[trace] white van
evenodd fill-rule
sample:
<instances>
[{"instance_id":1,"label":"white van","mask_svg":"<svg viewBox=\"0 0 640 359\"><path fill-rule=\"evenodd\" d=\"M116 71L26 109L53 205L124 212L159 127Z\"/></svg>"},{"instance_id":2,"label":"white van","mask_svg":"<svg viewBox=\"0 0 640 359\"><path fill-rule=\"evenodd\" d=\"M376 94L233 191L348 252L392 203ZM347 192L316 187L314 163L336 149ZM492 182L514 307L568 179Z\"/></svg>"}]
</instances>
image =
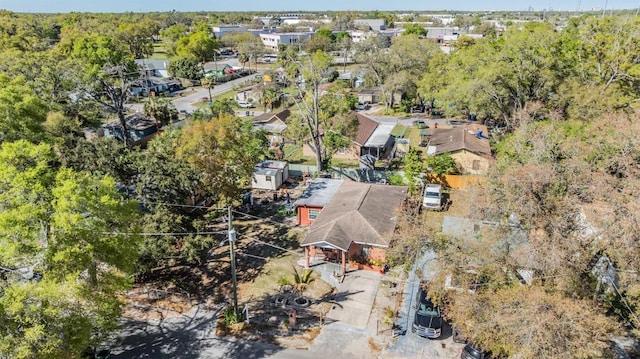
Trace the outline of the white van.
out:
<instances>
[{"instance_id":1,"label":"white van","mask_svg":"<svg viewBox=\"0 0 640 359\"><path fill-rule=\"evenodd\" d=\"M438 210L442 210L442 186L439 184L427 184L424 191L423 200L423 206L428 209Z\"/></svg>"},{"instance_id":2,"label":"white van","mask_svg":"<svg viewBox=\"0 0 640 359\"><path fill-rule=\"evenodd\" d=\"M246 101L237 101L238 106L242 108L252 108L255 106L251 103Z\"/></svg>"}]
</instances>

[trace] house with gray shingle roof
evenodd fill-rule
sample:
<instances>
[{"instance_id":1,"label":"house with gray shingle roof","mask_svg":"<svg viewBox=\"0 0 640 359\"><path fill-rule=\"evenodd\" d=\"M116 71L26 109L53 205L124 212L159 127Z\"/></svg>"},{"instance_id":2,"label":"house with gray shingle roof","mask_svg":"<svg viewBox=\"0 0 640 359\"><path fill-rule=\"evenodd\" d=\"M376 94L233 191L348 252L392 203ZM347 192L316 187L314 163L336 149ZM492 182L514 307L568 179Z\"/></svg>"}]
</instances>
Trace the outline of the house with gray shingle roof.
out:
<instances>
[{"instance_id":1,"label":"house with gray shingle roof","mask_svg":"<svg viewBox=\"0 0 640 359\"><path fill-rule=\"evenodd\" d=\"M488 133L485 125L469 124L462 126L458 126L450 128L435 128L426 130L427 144L427 155L438 155L449 153L458 165L461 174L471 174L478 175L485 174L493 163L493 159L491 151L490 142L486 137Z\"/></svg>"},{"instance_id":2,"label":"house with gray shingle roof","mask_svg":"<svg viewBox=\"0 0 640 359\"><path fill-rule=\"evenodd\" d=\"M382 185L344 181L322 209L310 228L301 244L305 249L306 266L318 258L341 262L343 275L346 272L346 260L385 261L386 250L390 245L399 215L399 211L406 197L407 187Z\"/></svg>"}]
</instances>

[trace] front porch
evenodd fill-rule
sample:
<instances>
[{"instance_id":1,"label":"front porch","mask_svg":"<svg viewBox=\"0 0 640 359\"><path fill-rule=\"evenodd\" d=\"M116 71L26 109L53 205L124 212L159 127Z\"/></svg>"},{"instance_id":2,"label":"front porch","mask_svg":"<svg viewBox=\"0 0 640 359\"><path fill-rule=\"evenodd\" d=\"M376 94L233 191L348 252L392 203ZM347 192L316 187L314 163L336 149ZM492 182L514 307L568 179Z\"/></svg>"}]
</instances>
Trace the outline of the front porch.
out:
<instances>
[{"instance_id":1,"label":"front porch","mask_svg":"<svg viewBox=\"0 0 640 359\"><path fill-rule=\"evenodd\" d=\"M370 246L370 245L352 242L347 250L342 249L328 243L324 242L311 245L305 246L305 268L322 263L333 263L338 265L340 270L340 275L344 276L347 271L347 263L349 260L349 267L354 269L369 270L378 272L383 269L385 261L386 248Z\"/></svg>"}]
</instances>

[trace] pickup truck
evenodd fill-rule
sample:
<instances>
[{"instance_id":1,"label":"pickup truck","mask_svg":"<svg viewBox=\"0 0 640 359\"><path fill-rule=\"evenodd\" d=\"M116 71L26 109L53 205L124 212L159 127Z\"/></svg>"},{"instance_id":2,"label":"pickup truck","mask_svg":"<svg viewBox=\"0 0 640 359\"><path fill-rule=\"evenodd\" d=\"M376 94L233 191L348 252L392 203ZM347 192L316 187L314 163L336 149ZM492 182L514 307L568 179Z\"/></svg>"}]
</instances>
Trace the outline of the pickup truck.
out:
<instances>
[{"instance_id":1,"label":"pickup truck","mask_svg":"<svg viewBox=\"0 0 640 359\"><path fill-rule=\"evenodd\" d=\"M423 197L423 207L429 209L438 210L442 210L443 206L442 193L442 186L439 184L426 184Z\"/></svg>"}]
</instances>

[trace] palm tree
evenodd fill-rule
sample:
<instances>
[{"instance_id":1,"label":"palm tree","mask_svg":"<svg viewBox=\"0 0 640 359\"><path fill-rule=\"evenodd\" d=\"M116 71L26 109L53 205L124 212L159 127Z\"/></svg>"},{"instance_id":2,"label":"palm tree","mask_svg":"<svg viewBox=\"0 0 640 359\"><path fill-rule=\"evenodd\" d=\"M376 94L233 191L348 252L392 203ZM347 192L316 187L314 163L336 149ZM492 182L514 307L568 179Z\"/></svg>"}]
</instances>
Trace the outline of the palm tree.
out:
<instances>
[{"instance_id":1,"label":"palm tree","mask_svg":"<svg viewBox=\"0 0 640 359\"><path fill-rule=\"evenodd\" d=\"M201 80L201 85L206 88L208 89L209 98L209 102L213 101L212 100L212 98L211 89L214 88L215 81L213 76L209 77L205 77L202 79Z\"/></svg>"},{"instance_id":2,"label":"palm tree","mask_svg":"<svg viewBox=\"0 0 640 359\"><path fill-rule=\"evenodd\" d=\"M239 52L238 55L238 60L242 65L242 71L244 71L246 62L249 62L250 58L248 54L241 52Z\"/></svg>"},{"instance_id":3,"label":"palm tree","mask_svg":"<svg viewBox=\"0 0 640 359\"><path fill-rule=\"evenodd\" d=\"M307 287L313 280L312 275L313 271L309 269L304 270L302 273L298 272L295 266L293 266L294 274L294 280L295 284L294 285L300 296L302 296L302 294Z\"/></svg>"},{"instance_id":4,"label":"palm tree","mask_svg":"<svg viewBox=\"0 0 640 359\"><path fill-rule=\"evenodd\" d=\"M160 128L165 125L169 124L173 120L177 119L178 112L175 106L167 99L150 96L147 102L145 102L143 109L144 116L152 117L156 123L157 128Z\"/></svg>"},{"instance_id":5,"label":"palm tree","mask_svg":"<svg viewBox=\"0 0 640 359\"><path fill-rule=\"evenodd\" d=\"M266 87L263 91L260 99L260 103L264 106L266 111L267 106L271 111L276 107L280 106L282 93L278 88L274 87Z\"/></svg>"}]
</instances>

